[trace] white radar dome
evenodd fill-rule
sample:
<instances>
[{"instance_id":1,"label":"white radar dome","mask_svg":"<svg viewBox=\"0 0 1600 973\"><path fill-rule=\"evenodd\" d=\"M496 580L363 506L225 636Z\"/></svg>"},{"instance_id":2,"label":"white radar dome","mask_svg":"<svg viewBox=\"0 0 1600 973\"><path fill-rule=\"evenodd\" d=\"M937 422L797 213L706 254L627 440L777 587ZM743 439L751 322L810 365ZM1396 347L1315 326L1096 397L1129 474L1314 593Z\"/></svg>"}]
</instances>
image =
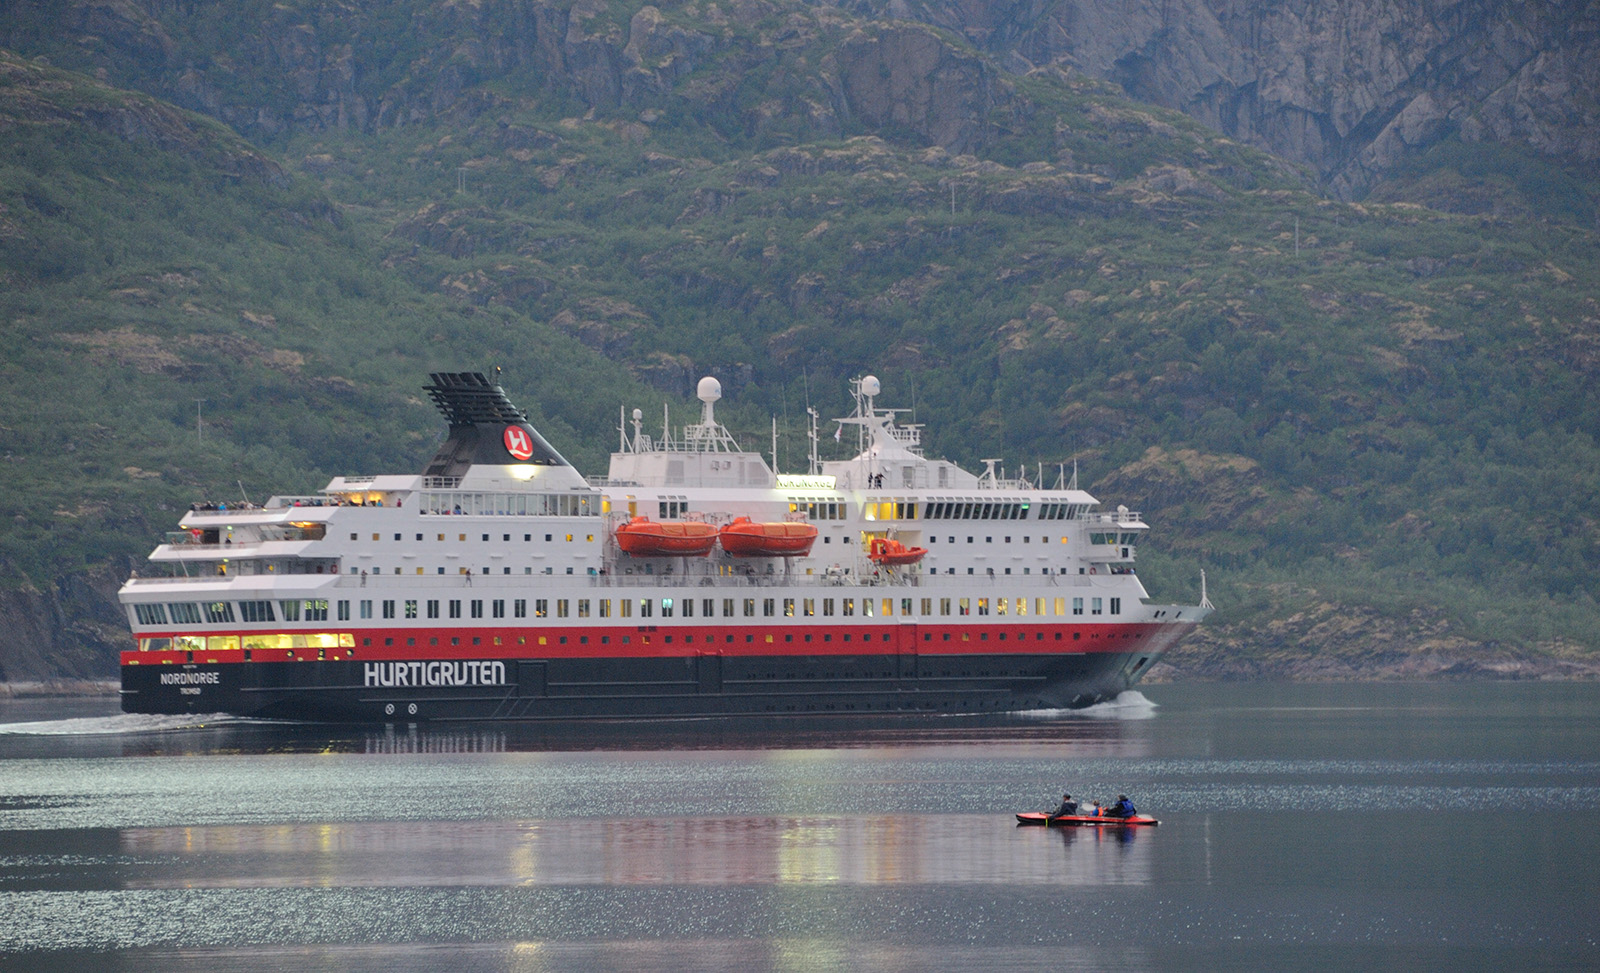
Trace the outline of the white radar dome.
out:
<instances>
[{"instance_id":1,"label":"white radar dome","mask_svg":"<svg viewBox=\"0 0 1600 973\"><path fill-rule=\"evenodd\" d=\"M701 402L710 403L719 400L722 395L722 388L720 383L716 378L708 376L699 380L697 387L697 397Z\"/></svg>"},{"instance_id":2,"label":"white radar dome","mask_svg":"<svg viewBox=\"0 0 1600 973\"><path fill-rule=\"evenodd\" d=\"M861 380L861 393L870 397L875 397L881 393L881 384L877 377L872 375L868 375Z\"/></svg>"},{"instance_id":3,"label":"white radar dome","mask_svg":"<svg viewBox=\"0 0 1600 973\"><path fill-rule=\"evenodd\" d=\"M637 408L632 410L632 418L637 421L642 419L643 414L641 409Z\"/></svg>"}]
</instances>

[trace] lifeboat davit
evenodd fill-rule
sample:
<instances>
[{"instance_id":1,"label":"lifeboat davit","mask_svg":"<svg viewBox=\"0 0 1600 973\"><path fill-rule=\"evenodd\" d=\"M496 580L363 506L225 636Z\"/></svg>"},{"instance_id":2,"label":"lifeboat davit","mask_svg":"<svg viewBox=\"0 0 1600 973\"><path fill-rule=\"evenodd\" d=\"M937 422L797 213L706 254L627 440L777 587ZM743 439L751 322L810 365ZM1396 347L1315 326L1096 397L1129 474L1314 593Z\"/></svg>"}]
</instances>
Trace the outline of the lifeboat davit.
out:
<instances>
[{"instance_id":1,"label":"lifeboat davit","mask_svg":"<svg viewBox=\"0 0 1600 973\"><path fill-rule=\"evenodd\" d=\"M728 554L735 557L794 556L808 556L819 530L811 524L795 522L756 523L745 517L739 517L719 530L719 537L722 548Z\"/></svg>"},{"instance_id":2,"label":"lifeboat davit","mask_svg":"<svg viewBox=\"0 0 1600 973\"><path fill-rule=\"evenodd\" d=\"M695 522L658 523L643 517L635 517L616 529L616 539L622 551L634 557L707 556L717 542L717 529L712 525Z\"/></svg>"},{"instance_id":3,"label":"lifeboat davit","mask_svg":"<svg viewBox=\"0 0 1600 973\"><path fill-rule=\"evenodd\" d=\"M907 547L897 540L886 538L876 538L871 541L869 549L869 559L880 566L898 566L918 563L927 553L927 549L922 547Z\"/></svg>"}]
</instances>

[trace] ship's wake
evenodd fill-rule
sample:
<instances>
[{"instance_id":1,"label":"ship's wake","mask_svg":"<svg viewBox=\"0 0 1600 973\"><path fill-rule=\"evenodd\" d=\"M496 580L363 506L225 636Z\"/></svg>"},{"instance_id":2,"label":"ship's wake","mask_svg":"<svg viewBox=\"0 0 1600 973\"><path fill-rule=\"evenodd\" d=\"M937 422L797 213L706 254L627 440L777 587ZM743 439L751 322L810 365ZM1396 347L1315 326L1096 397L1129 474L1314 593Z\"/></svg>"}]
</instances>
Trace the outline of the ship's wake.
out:
<instances>
[{"instance_id":1,"label":"ship's wake","mask_svg":"<svg viewBox=\"0 0 1600 973\"><path fill-rule=\"evenodd\" d=\"M1070 717L1109 720L1143 720L1155 718L1158 704L1144 696L1140 691L1128 690L1119 694L1115 699L1078 709L1046 709L1027 711L1018 715L1041 719L1055 719Z\"/></svg>"},{"instance_id":2,"label":"ship's wake","mask_svg":"<svg viewBox=\"0 0 1600 973\"><path fill-rule=\"evenodd\" d=\"M197 714L175 715L141 714L118 714L109 716L76 718L0 724L0 734L42 736L113 735L178 731L255 722L226 714Z\"/></svg>"}]
</instances>

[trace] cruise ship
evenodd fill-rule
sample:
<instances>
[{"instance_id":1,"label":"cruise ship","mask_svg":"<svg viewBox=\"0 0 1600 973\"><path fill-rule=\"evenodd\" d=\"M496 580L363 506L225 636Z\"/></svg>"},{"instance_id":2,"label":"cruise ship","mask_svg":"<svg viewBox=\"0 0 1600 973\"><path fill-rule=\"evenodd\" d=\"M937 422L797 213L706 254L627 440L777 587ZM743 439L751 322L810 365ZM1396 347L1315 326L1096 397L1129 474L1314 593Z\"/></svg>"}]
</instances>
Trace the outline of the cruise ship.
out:
<instances>
[{"instance_id":1,"label":"cruise ship","mask_svg":"<svg viewBox=\"0 0 1600 973\"><path fill-rule=\"evenodd\" d=\"M1123 505L1107 511L1062 470L1048 489L1041 470L1008 478L994 459L979 474L924 454L919 426L876 404L882 388L873 375L851 381L854 412L829 424L833 438L855 449L850 459L819 460L819 415L809 409L809 471L783 475L761 453L743 448L714 415L722 388L713 377L699 382L700 422L651 435L637 410L619 414L619 445L605 477L584 477L545 440L500 386L472 372L433 374L426 390L448 424L448 436L420 474L337 477L315 495L273 497L264 504L196 503L121 590L134 642L121 656L122 706L128 713L223 713L290 720L354 722L498 721L885 714L977 714L1086 707L1130 688L1173 643L1212 610L1202 591L1199 605L1152 604L1134 567L1146 523Z\"/></svg>"}]
</instances>

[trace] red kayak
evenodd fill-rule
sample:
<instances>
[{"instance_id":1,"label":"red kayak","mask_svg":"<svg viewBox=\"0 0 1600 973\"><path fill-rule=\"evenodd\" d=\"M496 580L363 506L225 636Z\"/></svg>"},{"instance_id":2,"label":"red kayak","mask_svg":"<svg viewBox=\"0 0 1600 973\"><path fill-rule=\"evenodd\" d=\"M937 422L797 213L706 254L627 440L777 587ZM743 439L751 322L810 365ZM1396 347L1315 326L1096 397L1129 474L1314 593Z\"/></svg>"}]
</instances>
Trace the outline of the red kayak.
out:
<instances>
[{"instance_id":1,"label":"red kayak","mask_svg":"<svg viewBox=\"0 0 1600 973\"><path fill-rule=\"evenodd\" d=\"M1093 827L1154 826L1159 824L1158 820L1147 815L1138 814L1127 818L1099 816L1068 815L1053 817L1041 812L1025 812L1016 814L1018 825L1040 825L1048 827L1085 826Z\"/></svg>"}]
</instances>

